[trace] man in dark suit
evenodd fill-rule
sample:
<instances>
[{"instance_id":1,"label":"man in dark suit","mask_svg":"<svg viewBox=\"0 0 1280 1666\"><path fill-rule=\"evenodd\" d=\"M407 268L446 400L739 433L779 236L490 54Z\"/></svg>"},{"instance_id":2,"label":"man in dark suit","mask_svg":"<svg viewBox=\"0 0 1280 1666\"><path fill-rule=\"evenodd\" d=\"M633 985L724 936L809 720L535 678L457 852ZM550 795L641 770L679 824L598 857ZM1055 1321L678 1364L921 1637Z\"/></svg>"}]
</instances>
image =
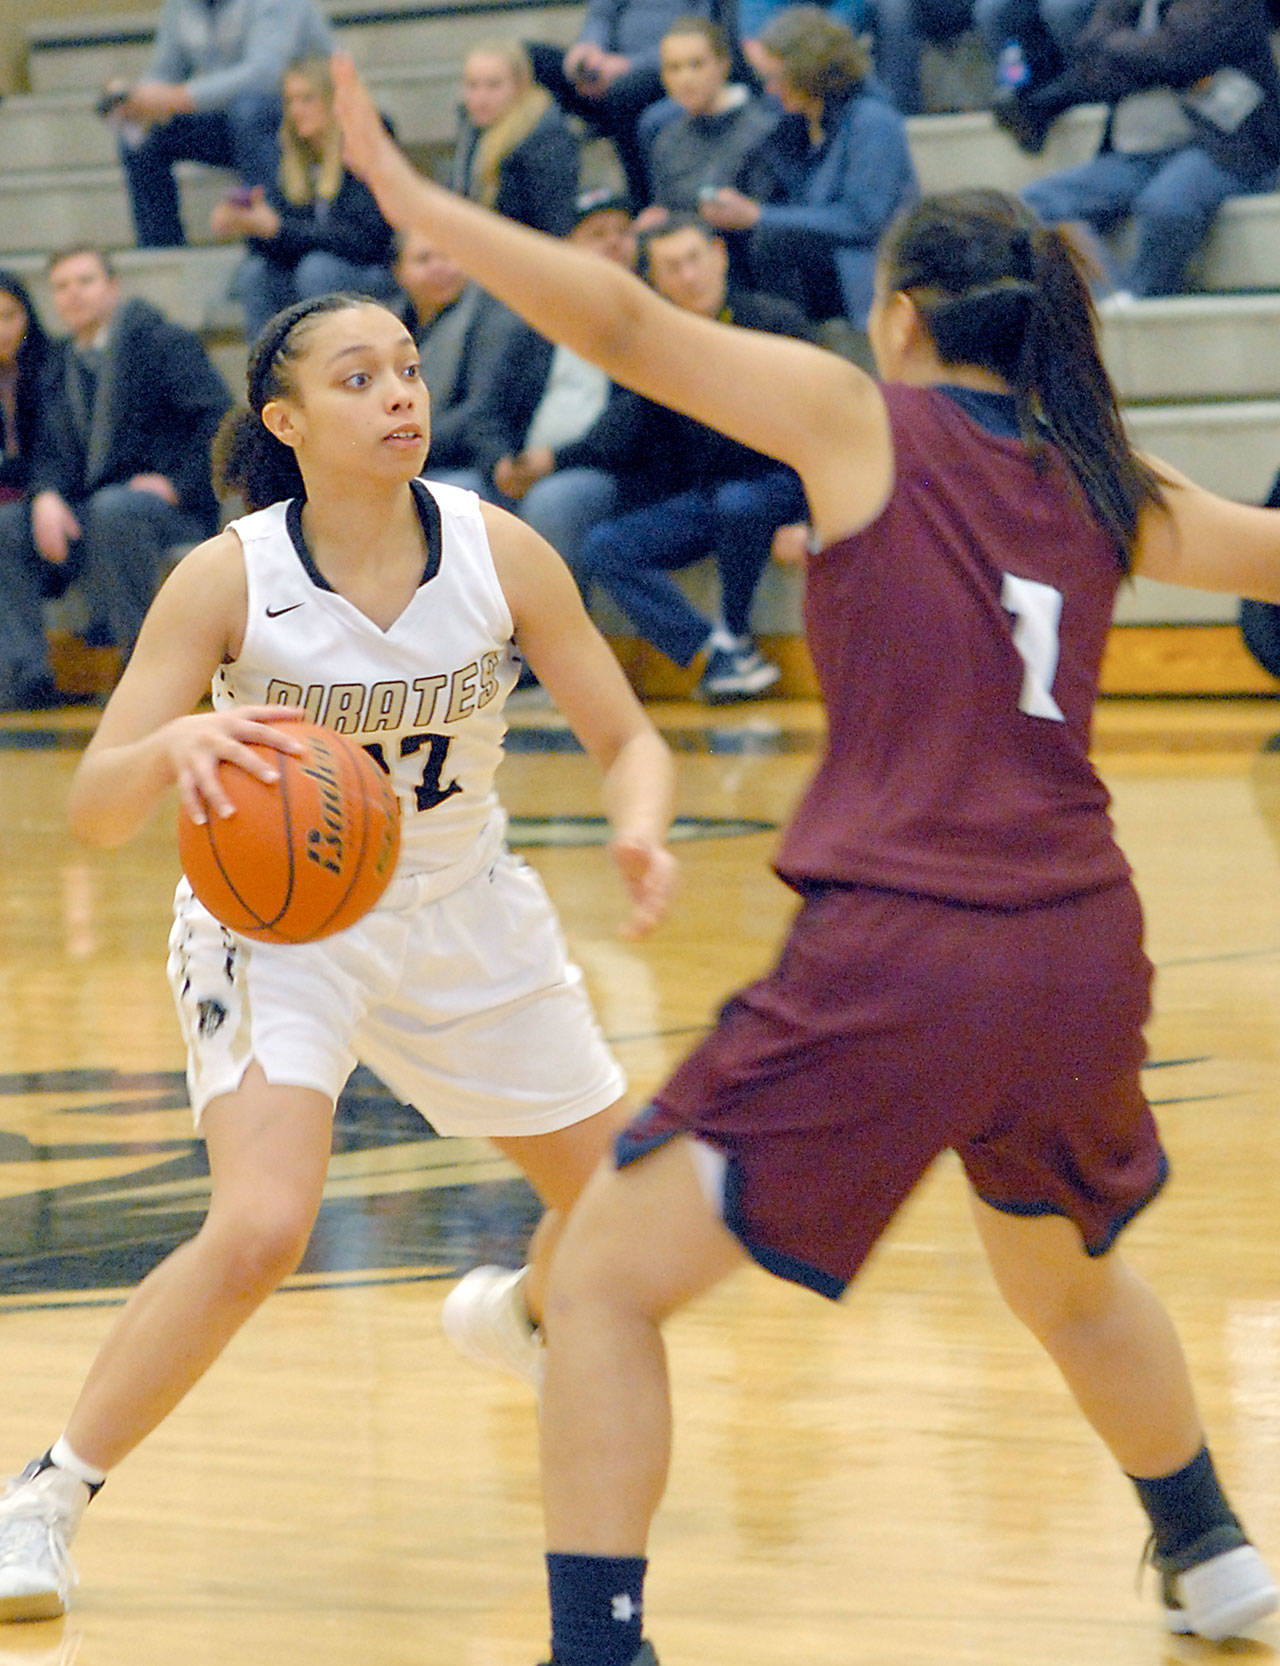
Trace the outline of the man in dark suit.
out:
<instances>
[{"instance_id":1,"label":"man in dark suit","mask_svg":"<svg viewBox=\"0 0 1280 1666\"><path fill-rule=\"evenodd\" d=\"M199 541L215 532L220 514L211 479L210 442L231 401L228 389L196 337L141 300L125 300L107 257L95 248L78 247L53 256L46 269L53 306L69 335L51 351L43 385L28 495L0 512L0 709L28 709L57 703L43 625L43 602L77 582L83 589L95 630L127 653L131 649L174 546Z\"/></svg>"},{"instance_id":2,"label":"man in dark suit","mask_svg":"<svg viewBox=\"0 0 1280 1666\"><path fill-rule=\"evenodd\" d=\"M492 500L495 495L475 455L476 416L525 326L512 312L467 280L465 273L418 231L406 231L399 238L394 274L402 293L401 313L420 350L422 379L431 397L431 441L425 473L430 480L464 487Z\"/></svg>"}]
</instances>

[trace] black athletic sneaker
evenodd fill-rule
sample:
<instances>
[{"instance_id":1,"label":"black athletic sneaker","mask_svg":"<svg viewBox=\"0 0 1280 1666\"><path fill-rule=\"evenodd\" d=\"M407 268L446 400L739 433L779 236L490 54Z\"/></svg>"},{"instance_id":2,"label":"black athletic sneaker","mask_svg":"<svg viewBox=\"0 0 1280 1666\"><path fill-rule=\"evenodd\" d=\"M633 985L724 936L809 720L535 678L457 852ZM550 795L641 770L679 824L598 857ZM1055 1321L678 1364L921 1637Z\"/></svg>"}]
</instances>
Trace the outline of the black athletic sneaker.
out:
<instances>
[{"instance_id":1,"label":"black athletic sneaker","mask_svg":"<svg viewBox=\"0 0 1280 1666\"><path fill-rule=\"evenodd\" d=\"M637 1652L632 1658L629 1666L661 1666L651 1643L645 1638ZM554 1659L541 1664L543 1666L558 1666Z\"/></svg>"},{"instance_id":2,"label":"black athletic sneaker","mask_svg":"<svg viewBox=\"0 0 1280 1666\"><path fill-rule=\"evenodd\" d=\"M1151 1550L1150 1560L1159 1574L1166 1626L1171 1632L1216 1641L1239 1635L1245 1628L1274 1611L1280 1603L1280 1595L1270 1571L1237 1524L1212 1529L1177 1556L1165 1557Z\"/></svg>"}]
</instances>

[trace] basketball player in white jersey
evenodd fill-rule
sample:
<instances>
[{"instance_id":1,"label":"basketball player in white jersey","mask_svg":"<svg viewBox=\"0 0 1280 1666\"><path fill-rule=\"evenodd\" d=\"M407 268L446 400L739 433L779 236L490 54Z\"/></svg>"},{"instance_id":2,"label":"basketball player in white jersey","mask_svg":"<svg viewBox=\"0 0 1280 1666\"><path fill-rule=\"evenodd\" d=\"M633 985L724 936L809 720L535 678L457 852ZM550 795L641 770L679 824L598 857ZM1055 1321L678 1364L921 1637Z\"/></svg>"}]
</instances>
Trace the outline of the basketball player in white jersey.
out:
<instances>
[{"instance_id":1,"label":"basketball player in white jersey","mask_svg":"<svg viewBox=\"0 0 1280 1666\"><path fill-rule=\"evenodd\" d=\"M72 784L71 825L90 844L115 847L139 830L172 787L197 818L231 813L218 768L227 763L269 780L273 770L249 744L299 751L283 718L305 714L360 741L389 773L402 807L401 859L388 892L364 920L320 943L284 947L247 941L221 927L179 884L169 968L187 1045L191 1102L208 1147L212 1197L204 1226L139 1285L95 1360L62 1437L0 1496L0 1620L60 1614L73 1576L67 1548L91 1493L185 1395L256 1307L298 1266L322 1197L336 1096L359 1058L441 1132L487 1136L519 1165L548 1207L520 1274L480 1268L457 1291L450 1332L466 1351L537 1378L540 1348L534 1330L550 1242L621 1120L622 1077L603 1040L539 879L507 850L493 777L502 752L504 702L525 656L603 772L615 859L632 899L631 933L651 930L668 905L675 867L665 843L674 782L670 758L551 548L520 521L460 490L423 485L430 416L413 338L390 310L354 296L328 296L289 308L267 326L250 360L249 409L223 432L221 474L254 511L190 553L162 589ZM212 683L214 711L194 713Z\"/></svg>"}]
</instances>

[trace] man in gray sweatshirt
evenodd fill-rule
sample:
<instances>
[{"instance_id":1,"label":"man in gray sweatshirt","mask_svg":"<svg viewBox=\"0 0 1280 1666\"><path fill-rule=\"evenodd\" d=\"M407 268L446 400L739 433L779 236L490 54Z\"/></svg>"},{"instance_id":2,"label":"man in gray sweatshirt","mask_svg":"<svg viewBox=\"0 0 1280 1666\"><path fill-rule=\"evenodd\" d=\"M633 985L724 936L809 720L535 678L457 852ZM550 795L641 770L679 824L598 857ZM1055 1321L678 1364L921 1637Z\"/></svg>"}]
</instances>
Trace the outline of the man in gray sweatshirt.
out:
<instances>
[{"instance_id":1,"label":"man in gray sweatshirt","mask_svg":"<svg viewBox=\"0 0 1280 1666\"><path fill-rule=\"evenodd\" d=\"M281 109L280 88L285 67L304 57L327 54L333 47L329 25L312 0L164 0L156 30L154 56L146 79L134 85L113 84L102 104L119 129L119 147L139 247L176 246L185 242L173 167L181 159L234 169L244 187L269 184L276 177Z\"/></svg>"}]
</instances>

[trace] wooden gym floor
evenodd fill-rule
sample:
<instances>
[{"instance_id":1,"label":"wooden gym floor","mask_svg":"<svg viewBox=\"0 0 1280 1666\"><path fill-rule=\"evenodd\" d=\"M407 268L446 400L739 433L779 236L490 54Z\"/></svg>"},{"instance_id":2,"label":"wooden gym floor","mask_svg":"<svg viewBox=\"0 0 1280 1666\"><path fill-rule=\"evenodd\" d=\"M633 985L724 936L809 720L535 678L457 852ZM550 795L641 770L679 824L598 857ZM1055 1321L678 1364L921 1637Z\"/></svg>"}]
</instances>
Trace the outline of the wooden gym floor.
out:
<instances>
[{"instance_id":1,"label":"wooden gym floor","mask_svg":"<svg viewBox=\"0 0 1280 1666\"><path fill-rule=\"evenodd\" d=\"M438 1333L438 1305L457 1271L485 1258L515 1262L533 1214L525 1188L482 1144L441 1141L358 1077L342 1104L328 1198L305 1269L264 1308L176 1415L116 1474L89 1514L75 1550L83 1581L66 1622L0 1628L0 1665L162 1666L529 1666L546 1655L533 1407L526 1393L457 1359ZM1000 1307L976 1251L957 1174L945 1161L931 1175L842 1309L748 1271L671 1326L678 1441L669 1496L654 1536L649 1623L665 1666L958 1666L1142 1666L1216 1658L1215 1650L1161 1634L1150 1577L1136 1589L1143 1524L1127 1486L1069 1405L1052 1371ZM205 1171L189 1127L163 965L174 857L170 817L112 856L79 850L64 832L62 798L93 713L0 722L0 1470L15 1469L52 1440L124 1289L200 1219ZM1126 1236L1129 1255L1166 1293L1188 1344L1222 1470L1256 1539L1280 1563L1280 758L1280 704L1246 701L1106 703L1098 716L1097 753L1147 906L1150 950L1159 970L1149 1076L1176 1171L1166 1195ZM546 877L637 1097L696 1039L725 992L766 964L791 908L767 867L777 832L812 764L820 719L806 702L781 702L714 713L678 703L653 708L681 755L684 885L676 916L651 945L633 949L614 935L621 904L601 849L592 771L544 713L519 716L504 777L515 837ZM1226 1651L1242 1661L1274 1660L1280 1626Z\"/></svg>"}]
</instances>

